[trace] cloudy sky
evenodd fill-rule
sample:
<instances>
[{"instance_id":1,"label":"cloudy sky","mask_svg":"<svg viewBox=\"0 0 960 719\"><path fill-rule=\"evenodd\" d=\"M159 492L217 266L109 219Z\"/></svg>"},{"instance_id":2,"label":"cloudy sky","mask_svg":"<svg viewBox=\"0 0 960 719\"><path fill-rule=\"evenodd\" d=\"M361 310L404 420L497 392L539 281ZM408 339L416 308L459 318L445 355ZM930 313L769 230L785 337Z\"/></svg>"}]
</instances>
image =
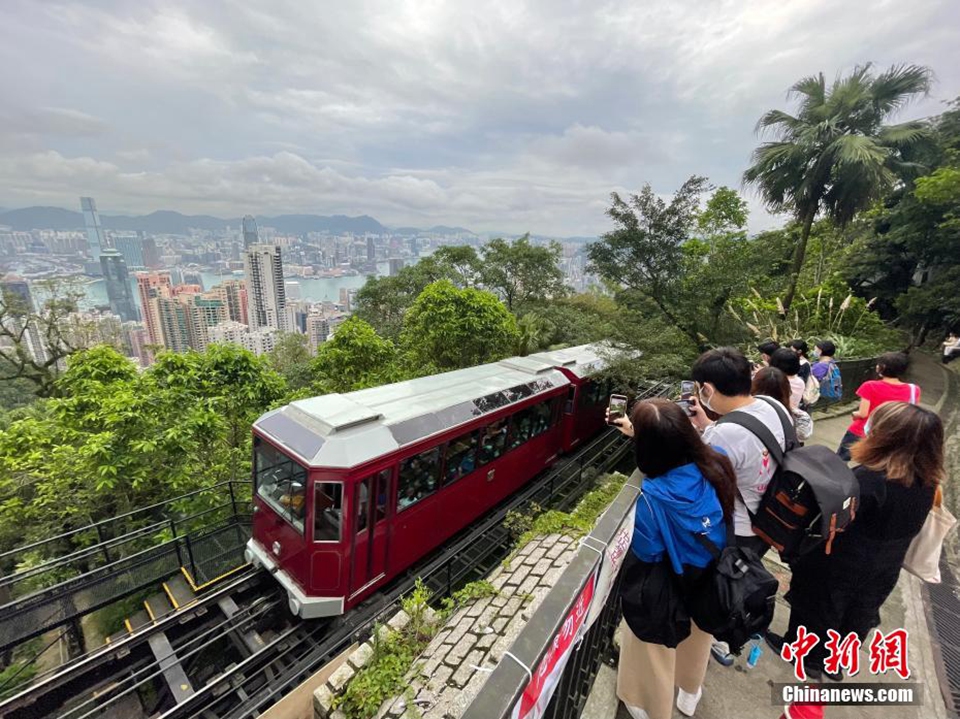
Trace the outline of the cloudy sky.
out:
<instances>
[{"instance_id":1,"label":"cloudy sky","mask_svg":"<svg viewBox=\"0 0 960 719\"><path fill-rule=\"evenodd\" d=\"M907 110L903 118L938 113L944 100L960 95L960 2L953 0L646 0L639 2L592 0L403 0L93 1L3 0L0 28L0 207L50 204L76 209L78 195L92 194L105 214L169 209L222 216L295 212L369 214L388 224L459 224L477 230L589 236L610 228L604 213L611 190L632 191L646 182L668 195L691 173L707 174L714 183L737 185L755 142L753 123L768 108L785 106L785 90L800 77L823 70L829 77L863 62L928 64L938 76L931 98ZM751 197L754 230L775 223Z\"/></svg>"}]
</instances>

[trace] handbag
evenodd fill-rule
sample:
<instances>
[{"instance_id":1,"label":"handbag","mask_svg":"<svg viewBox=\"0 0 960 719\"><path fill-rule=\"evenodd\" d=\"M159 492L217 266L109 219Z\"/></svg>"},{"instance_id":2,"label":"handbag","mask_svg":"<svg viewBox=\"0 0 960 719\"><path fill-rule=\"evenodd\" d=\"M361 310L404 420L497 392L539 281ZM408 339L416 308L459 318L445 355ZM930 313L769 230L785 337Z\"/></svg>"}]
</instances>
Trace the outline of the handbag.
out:
<instances>
[{"instance_id":1,"label":"handbag","mask_svg":"<svg viewBox=\"0 0 960 719\"><path fill-rule=\"evenodd\" d=\"M674 573L668 557L656 562L643 562L629 550L622 569L622 576L619 591L624 621L639 640L674 648L689 636L691 630L690 619L685 606L680 578Z\"/></svg>"},{"instance_id":2,"label":"handbag","mask_svg":"<svg viewBox=\"0 0 960 719\"><path fill-rule=\"evenodd\" d=\"M942 492L939 486L934 498L934 503L920 531L912 540L902 563L903 568L928 583L937 584L941 582L939 563L944 539L957 523L957 519L942 505Z\"/></svg>"}]
</instances>

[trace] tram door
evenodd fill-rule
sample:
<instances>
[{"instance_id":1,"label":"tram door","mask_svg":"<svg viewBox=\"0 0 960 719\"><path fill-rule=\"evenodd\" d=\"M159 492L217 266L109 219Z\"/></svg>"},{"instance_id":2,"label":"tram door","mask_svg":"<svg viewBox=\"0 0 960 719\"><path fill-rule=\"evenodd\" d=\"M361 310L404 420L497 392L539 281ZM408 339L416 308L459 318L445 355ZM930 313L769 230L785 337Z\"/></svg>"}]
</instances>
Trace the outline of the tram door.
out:
<instances>
[{"instance_id":1,"label":"tram door","mask_svg":"<svg viewBox=\"0 0 960 719\"><path fill-rule=\"evenodd\" d=\"M383 575L386 571L387 549L387 507L392 488L393 469L385 469L360 481L354 485L354 536L350 593L355 594Z\"/></svg>"}]
</instances>

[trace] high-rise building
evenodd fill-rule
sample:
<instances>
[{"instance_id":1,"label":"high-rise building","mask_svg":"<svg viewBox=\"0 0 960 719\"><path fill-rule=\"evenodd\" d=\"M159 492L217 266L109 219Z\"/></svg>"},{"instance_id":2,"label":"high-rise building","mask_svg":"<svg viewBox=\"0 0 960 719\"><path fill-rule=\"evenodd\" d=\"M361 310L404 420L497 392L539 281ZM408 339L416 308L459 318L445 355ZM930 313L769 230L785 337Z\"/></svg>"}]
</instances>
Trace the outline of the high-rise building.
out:
<instances>
[{"instance_id":1,"label":"high-rise building","mask_svg":"<svg viewBox=\"0 0 960 719\"><path fill-rule=\"evenodd\" d=\"M327 319L322 313L310 313L306 318L306 333L311 351L312 353L316 354L320 344L326 341L329 335L330 327Z\"/></svg>"},{"instance_id":2,"label":"high-rise building","mask_svg":"<svg viewBox=\"0 0 960 719\"><path fill-rule=\"evenodd\" d=\"M172 296L171 290L173 283L169 272L135 272L142 318L146 327L149 343L155 345L163 345L164 341L159 312L155 300Z\"/></svg>"},{"instance_id":3,"label":"high-rise building","mask_svg":"<svg viewBox=\"0 0 960 719\"><path fill-rule=\"evenodd\" d=\"M128 269L131 270L141 270L146 268L143 252L142 241L140 237L126 236L113 236L113 246L122 255Z\"/></svg>"},{"instance_id":4,"label":"high-rise building","mask_svg":"<svg viewBox=\"0 0 960 719\"><path fill-rule=\"evenodd\" d=\"M138 238L141 244L143 261L146 267L151 269L155 269L161 267L160 255L154 238L150 237L146 237L142 231L138 231Z\"/></svg>"},{"instance_id":5,"label":"high-rise building","mask_svg":"<svg viewBox=\"0 0 960 719\"><path fill-rule=\"evenodd\" d=\"M366 253L368 262L376 262L376 247L374 238L369 235L366 239Z\"/></svg>"},{"instance_id":6,"label":"high-rise building","mask_svg":"<svg viewBox=\"0 0 960 719\"><path fill-rule=\"evenodd\" d=\"M255 218L251 215L245 215L242 220L242 230L244 245L244 249L247 250L254 245L259 244L259 238L258 227Z\"/></svg>"},{"instance_id":7,"label":"high-rise building","mask_svg":"<svg viewBox=\"0 0 960 719\"><path fill-rule=\"evenodd\" d=\"M219 297L226 307L227 317L229 321L239 322L248 325L248 303L247 290L244 282L240 280L227 280L216 286L211 291Z\"/></svg>"},{"instance_id":8,"label":"high-rise building","mask_svg":"<svg viewBox=\"0 0 960 719\"><path fill-rule=\"evenodd\" d=\"M404 260L401 258L389 258L389 276L396 276L403 269L404 265Z\"/></svg>"},{"instance_id":9,"label":"high-rise building","mask_svg":"<svg viewBox=\"0 0 960 719\"><path fill-rule=\"evenodd\" d=\"M137 321L139 317L130 284L128 271L124 256L117 249L105 249L101 251L100 261L108 298L111 310L125 322Z\"/></svg>"},{"instance_id":10,"label":"high-rise building","mask_svg":"<svg viewBox=\"0 0 960 719\"><path fill-rule=\"evenodd\" d=\"M188 304L175 297L159 297L150 301L156 306L162 335L162 344L169 350L180 353L185 352L191 348L190 341L190 324Z\"/></svg>"},{"instance_id":11,"label":"high-rise building","mask_svg":"<svg viewBox=\"0 0 960 719\"><path fill-rule=\"evenodd\" d=\"M242 324L235 322L225 322L209 329L209 337L210 343L230 343L239 345L257 355L261 355L270 352L275 348L279 333L275 328L266 328L252 331Z\"/></svg>"},{"instance_id":12,"label":"high-rise building","mask_svg":"<svg viewBox=\"0 0 960 719\"><path fill-rule=\"evenodd\" d=\"M101 251L109 246L100 219L94 198L89 197L81 197L80 201L85 223L87 233L89 249L94 262L99 262L99 258Z\"/></svg>"},{"instance_id":13,"label":"high-rise building","mask_svg":"<svg viewBox=\"0 0 960 719\"><path fill-rule=\"evenodd\" d=\"M35 322L30 316L35 310L30 287L26 279L13 274L7 274L0 283L0 299L6 310L6 315L3 320L4 326L18 333L25 329L22 335L25 350L34 361L42 363L50 357L42 340L42 336Z\"/></svg>"},{"instance_id":14,"label":"high-rise building","mask_svg":"<svg viewBox=\"0 0 960 719\"><path fill-rule=\"evenodd\" d=\"M145 367L149 365L152 358L147 348L149 341L146 329L141 322L129 322L122 325L123 337L124 345L129 357L136 358L141 367Z\"/></svg>"},{"instance_id":15,"label":"high-rise building","mask_svg":"<svg viewBox=\"0 0 960 719\"><path fill-rule=\"evenodd\" d=\"M284 332L290 331L287 320L285 287L283 276L281 249L276 245L256 244L249 247L245 253L245 267L248 304L249 325L251 330L271 327Z\"/></svg>"},{"instance_id":16,"label":"high-rise building","mask_svg":"<svg viewBox=\"0 0 960 719\"><path fill-rule=\"evenodd\" d=\"M410 238L410 246L411 254L415 257L419 257L420 252L419 245L419 238L415 237Z\"/></svg>"},{"instance_id":17,"label":"high-rise building","mask_svg":"<svg viewBox=\"0 0 960 719\"><path fill-rule=\"evenodd\" d=\"M190 347L198 351L204 351L209 343L209 329L227 320L226 307L220 298L214 293L205 293L201 295L187 295L180 298L182 303L187 307L188 335Z\"/></svg>"}]
</instances>

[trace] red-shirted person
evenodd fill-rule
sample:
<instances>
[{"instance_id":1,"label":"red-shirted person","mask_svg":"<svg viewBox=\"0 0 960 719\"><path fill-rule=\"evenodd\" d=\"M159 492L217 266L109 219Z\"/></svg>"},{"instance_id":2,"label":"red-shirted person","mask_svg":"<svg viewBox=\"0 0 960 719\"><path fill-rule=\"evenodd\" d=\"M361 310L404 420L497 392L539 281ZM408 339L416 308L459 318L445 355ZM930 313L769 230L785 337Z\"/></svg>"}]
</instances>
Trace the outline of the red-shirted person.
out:
<instances>
[{"instance_id":1,"label":"red-shirted person","mask_svg":"<svg viewBox=\"0 0 960 719\"><path fill-rule=\"evenodd\" d=\"M881 379L864 382L858 389L856 393L861 399L859 408L852 414L853 420L843 437L836 453L847 462L851 459L850 448L867 434L870 415L881 405L887 402L896 401L919 404L921 391L918 385L903 382L901 378L906 374L909 361L907 356L900 352L890 352L879 356L876 372Z\"/></svg>"}]
</instances>

